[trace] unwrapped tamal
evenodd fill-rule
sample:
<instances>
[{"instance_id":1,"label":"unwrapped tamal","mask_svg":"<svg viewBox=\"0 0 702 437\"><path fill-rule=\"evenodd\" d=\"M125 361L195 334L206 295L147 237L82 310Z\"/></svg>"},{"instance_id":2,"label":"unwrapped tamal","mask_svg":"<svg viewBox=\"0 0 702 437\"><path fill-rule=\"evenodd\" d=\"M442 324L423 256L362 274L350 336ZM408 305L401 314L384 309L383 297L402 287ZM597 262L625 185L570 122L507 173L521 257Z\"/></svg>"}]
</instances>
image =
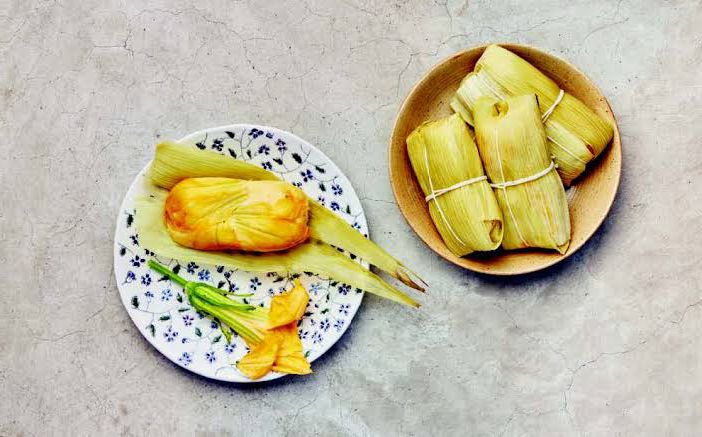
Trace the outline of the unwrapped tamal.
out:
<instances>
[{"instance_id":1,"label":"unwrapped tamal","mask_svg":"<svg viewBox=\"0 0 702 437\"><path fill-rule=\"evenodd\" d=\"M530 247L553 249L565 254L570 241L570 219L564 188L549 154L546 136L542 123L536 95L531 94L500 100L489 97L481 97L476 101L473 114L479 151L487 174L493 186L504 217L504 234L502 245L504 249L516 249Z\"/></svg>"},{"instance_id":2,"label":"unwrapped tamal","mask_svg":"<svg viewBox=\"0 0 702 437\"><path fill-rule=\"evenodd\" d=\"M475 65L475 69L464 78L451 103L451 107L465 119L469 124L473 124L475 105L480 96L491 96L499 99L527 94L536 94L548 141L550 153L554 155L563 183L567 186L585 170L586 164L599 155L613 137L613 129L611 123L599 116L579 100L568 93L561 94L561 89L557 84L528 62L508 50L494 44L487 48Z\"/></svg>"},{"instance_id":3,"label":"unwrapped tamal","mask_svg":"<svg viewBox=\"0 0 702 437\"><path fill-rule=\"evenodd\" d=\"M449 249L457 256L462 256L475 251L487 251L496 249L501 243L503 234L502 215L494 194L487 181L478 152L467 125L459 115L455 114L446 118L422 124L408 136L407 143L409 158L422 190L426 196L431 196L433 192L435 197L428 200L429 212L436 227ZM449 187L455 188L445 191Z\"/></svg>"}]
</instances>

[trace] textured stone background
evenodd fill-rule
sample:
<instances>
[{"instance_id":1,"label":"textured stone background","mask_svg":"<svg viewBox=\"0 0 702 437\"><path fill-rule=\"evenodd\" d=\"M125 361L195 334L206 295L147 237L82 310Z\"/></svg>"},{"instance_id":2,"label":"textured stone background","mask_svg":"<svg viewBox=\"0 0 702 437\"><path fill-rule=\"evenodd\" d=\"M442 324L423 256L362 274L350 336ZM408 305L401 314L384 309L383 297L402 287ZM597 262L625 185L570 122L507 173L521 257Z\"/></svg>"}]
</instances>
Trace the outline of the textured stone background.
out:
<instances>
[{"instance_id":1,"label":"textured stone background","mask_svg":"<svg viewBox=\"0 0 702 437\"><path fill-rule=\"evenodd\" d=\"M160 0L147 2L56 0L52 1L0 0L0 297L0 435L109 434L372 435L695 435L702 428L702 307L701 229L702 124L702 7L699 1L572 0L476 1L277 0L273 1ZM433 285L420 311L411 311L369 295L344 339L315 365L315 376L246 388L201 379L171 364L142 339L121 306L112 272L112 237L119 204L132 178L149 158L156 136L179 136L206 127L242 121L259 122L292 131L320 147L347 173L363 200L374 239L416 267ZM530 43L567 59L584 69L608 96L621 124L624 152L623 183L610 217L589 244L570 260L547 272L510 280L483 277L455 268L431 253L408 228L395 205L387 177L386 147L395 113L412 84L432 65L457 50L494 40Z\"/></svg>"}]
</instances>

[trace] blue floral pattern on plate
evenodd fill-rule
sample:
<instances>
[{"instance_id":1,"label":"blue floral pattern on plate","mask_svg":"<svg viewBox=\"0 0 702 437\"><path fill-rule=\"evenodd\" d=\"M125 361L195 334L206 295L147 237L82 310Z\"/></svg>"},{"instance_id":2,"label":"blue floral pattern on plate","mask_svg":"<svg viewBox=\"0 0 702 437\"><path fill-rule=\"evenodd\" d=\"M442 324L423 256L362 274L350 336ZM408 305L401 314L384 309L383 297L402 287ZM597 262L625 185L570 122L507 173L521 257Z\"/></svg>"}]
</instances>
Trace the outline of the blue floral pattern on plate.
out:
<instances>
[{"instance_id":1,"label":"blue floral pattern on plate","mask_svg":"<svg viewBox=\"0 0 702 437\"><path fill-rule=\"evenodd\" d=\"M281 275L275 273L257 274L211 265L200 265L189 260L173 260L153 255L148 249L140 246L136 228L138 213L134 208L134 200L146 190L145 167L136 178L125 197L117 221L114 264L117 283L123 304L142 335L171 361L198 374L215 379L234 382L252 382L236 370L236 362L248 352L244 341L234 333L229 344L218 325L192 308L181 287L151 271L145 261L151 257L169 266L185 278L209 283L220 288L255 293L247 300L254 305L267 305L273 296L291 288L293 279L299 277L310 293L310 301L304 317L298 327L306 356L311 362L323 354L343 335L361 303L363 292L333 280L303 273L299 274ZM367 223L359 200L349 181L323 153L305 141L287 132L263 126L249 125L233 125L196 132L180 140L203 150L209 150L261 166L304 190L312 199L316 199L367 236ZM270 373L258 381L277 379L282 374Z\"/></svg>"}]
</instances>

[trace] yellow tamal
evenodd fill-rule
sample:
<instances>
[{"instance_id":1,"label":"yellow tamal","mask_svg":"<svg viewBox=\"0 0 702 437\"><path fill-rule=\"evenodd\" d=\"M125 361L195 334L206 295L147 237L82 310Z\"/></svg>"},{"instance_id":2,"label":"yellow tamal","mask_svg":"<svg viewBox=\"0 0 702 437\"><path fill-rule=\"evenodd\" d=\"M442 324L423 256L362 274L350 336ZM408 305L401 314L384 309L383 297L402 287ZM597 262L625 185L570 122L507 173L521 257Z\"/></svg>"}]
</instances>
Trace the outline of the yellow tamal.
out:
<instances>
[{"instance_id":1,"label":"yellow tamal","mask_svg":"<svg viewBox=\"0 0 702 437\"><path fill-rule=\"evenodd\" d=\"M298 188L284 181L250 181L219 177L186 178L173 186L166 199L164 213L166 226L172 239L183 246L204 250L237 250L267 252L288 249L306 241L310 234L308 225L309 205L306 195Z\"/></svg>"}]
</instances>

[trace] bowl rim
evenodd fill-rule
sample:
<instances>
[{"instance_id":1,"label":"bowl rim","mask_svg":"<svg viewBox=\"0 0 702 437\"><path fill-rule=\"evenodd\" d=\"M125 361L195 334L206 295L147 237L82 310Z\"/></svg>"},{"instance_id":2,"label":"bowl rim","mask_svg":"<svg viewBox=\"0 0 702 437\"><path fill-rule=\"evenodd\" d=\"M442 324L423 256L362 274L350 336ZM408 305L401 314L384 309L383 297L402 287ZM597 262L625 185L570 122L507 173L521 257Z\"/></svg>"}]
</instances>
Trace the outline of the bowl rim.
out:
<instances>
[{"instance_id":1,"label":"bowl rim","mask_svg":"<svg viewBox=\"0 0 702 437\"><path fill-rule=\"evenodd\" d=\"M428 69L417 81L404 98L395 118L388 146L388 168L391 187L397 204L403 217L415 233L432 251L453 264L468 270L483 274L495 276L514 276L536 272L553 266L572 256L588 242L601 226L610 213L620 187L622 164L621 138L615 113L605 95L589 76L570 62L560 57L544 51L532 45L509 42L497 42L482 44L461 50L445 57ZM509 49L514 48L530 50L549 58L555 59L586 79L590 86L602 99L608 110L612 120L613 130L613 136L608 146L617 149L619 159L612 165L617 165L615 178L610 197L606 199L607 205L603 213L595 220L596 224L589 230L583 233L584 238L576 244L570 246L565 254L557 257L553 257L542 263L512 271L498 270L497 271L466 264L461 262L465 257L451 256L450 252L446 253L436 250L432 245L427 236L420 232L416 223L410 219L411 213L407 204L402 201L398 193L397 178L393 165L392 153L397 134L398 125L407 108L408 102L413 95L426 85L427 81L434 75L434 71L445 64L456 58L475 51L483 51L490 45L496 45ZM445 246L444 241L440 238L440 244ZM594 159L599 160L602 155Z\"/></svg>"}]
</instances>

